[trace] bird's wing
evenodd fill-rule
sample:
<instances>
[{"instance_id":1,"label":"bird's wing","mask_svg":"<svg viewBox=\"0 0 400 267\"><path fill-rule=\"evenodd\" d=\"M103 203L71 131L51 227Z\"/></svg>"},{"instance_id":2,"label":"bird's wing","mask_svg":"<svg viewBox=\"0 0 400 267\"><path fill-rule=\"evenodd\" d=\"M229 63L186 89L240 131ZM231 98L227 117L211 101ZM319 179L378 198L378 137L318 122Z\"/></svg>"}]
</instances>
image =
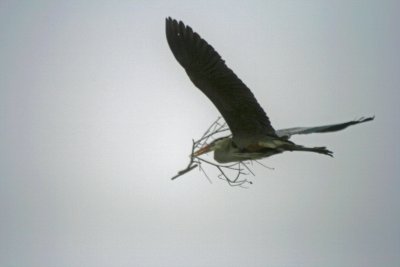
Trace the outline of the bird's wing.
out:
<instances>
[{"instance_id":1,"label":"bird's wing","mask_svg":"<svg viewBox=\"0 0 400 267\"><path fill-rule=\"evenodd\" d=\"M280 137L290 138L292 135L299 134L321 133L338 131L346 128L349 126L369 121L373 121L374 117L363 118L363 117L359 119L342 123L328 125L312 127L299 127L284 129L278 130L276 131L276 135Z\"/></svg>"},{"instance_id":2,"label":"bird's wing","mask_svg":"<svg viewBox=\"0 0 400 267\"><path fill-rule=\"evenodd\" d=\"M266 114L259 104L250 90L234 73L225 63L219 54L203 39L188 26L185 26L183 22L179 22L171 18L166 18L166 34L168 43L175 57L185 70L192 81L215 105L227 123L233 135L234 140L244 136L266 135L271 135L275 136L275 132Z\"/></svg>"}]
</instances>

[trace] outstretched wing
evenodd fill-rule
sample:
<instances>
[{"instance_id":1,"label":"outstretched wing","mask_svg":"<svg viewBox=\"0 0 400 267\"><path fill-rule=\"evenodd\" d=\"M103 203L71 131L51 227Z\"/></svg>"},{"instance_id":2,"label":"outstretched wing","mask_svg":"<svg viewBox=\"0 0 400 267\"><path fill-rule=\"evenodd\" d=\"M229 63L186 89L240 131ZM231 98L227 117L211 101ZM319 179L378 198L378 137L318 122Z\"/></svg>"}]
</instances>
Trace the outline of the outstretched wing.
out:
<instances>
[{"instance_id":1,"label":"outstretched wing","mask_svg":"<svg viewBox=\"0 0 400 267\"><path fill-rule=\"evenodd\" d=\"M217 108L227 123L233 135L233 138L237 140L245 137L261 135L275 135L275 131L272 126L266 114L259 104L250 90L234 73L231 69L227 67L224 61L211 45L210 45L188 26L171 18L166 18L166 34L168 43L175 57L185 70L192 81L213 103Z\"/></svg>"},{"instance_id":2,"label":"outstretched wing","mask_svg":"<svg viewBox=\"0 0 400 267\"><path fill-rule=\"evenodd\" d=\"M342 130L352 125L353 125L369 121L373 121L374 117L362 118L364 117L360 118L360 119L343 123L329 125L313 127L298 127L285 129L277 130L276 132L277 136L282 137L289 138L293 135L298 134L322 133L328 132L332 132Z\"/></svg>"}]
</instances>

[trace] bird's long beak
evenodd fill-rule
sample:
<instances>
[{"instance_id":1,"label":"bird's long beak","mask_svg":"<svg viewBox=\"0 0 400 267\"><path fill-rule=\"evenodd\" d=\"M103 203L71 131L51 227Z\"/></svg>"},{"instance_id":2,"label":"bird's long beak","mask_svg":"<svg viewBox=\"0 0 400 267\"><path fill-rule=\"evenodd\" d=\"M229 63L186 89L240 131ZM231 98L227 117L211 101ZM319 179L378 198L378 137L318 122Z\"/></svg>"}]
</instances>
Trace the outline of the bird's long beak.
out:
<instances>
[{"instance_id":1,"label":"bird's long beak","mask_svg":"<svg viewBox=\"0 0 400 267\"><path fill-rule=\"evenodd\" d=\"M209 152L211 151L211 145L205 145L205 146L201 148L193 153L193 156L196 157Z\"/></svg>"}]
</instances>

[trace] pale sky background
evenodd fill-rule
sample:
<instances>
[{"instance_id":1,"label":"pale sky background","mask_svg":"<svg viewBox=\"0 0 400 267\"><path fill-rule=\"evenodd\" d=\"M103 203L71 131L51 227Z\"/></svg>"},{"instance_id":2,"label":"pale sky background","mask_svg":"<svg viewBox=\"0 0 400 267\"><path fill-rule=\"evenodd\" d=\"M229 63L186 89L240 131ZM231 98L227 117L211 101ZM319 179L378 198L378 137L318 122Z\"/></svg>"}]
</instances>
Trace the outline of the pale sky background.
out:
<instances>
[{"instance_id":1,"label":"pale sky background","mask_svg":"<svg viewBox=\"0 0 400 267\"><path fill-rule=\"evenodd\" d=\"M0 3L0 266L68 267L73 266L325 266L400 266L400 120L399 92L400 76L400 1L69 1L4 1ZM193 86L169 50L165 36L165 20L167 16L182 20L213 45L239 77L250 87L276 128L307 126L346 121L363 116L376 115L375 121L350 128L338 133L302 136L292 139L297 143L314 146L325 145L334 152L335 158L309 153L287 153L261 161L275 170L254 166L254 184L248 189L232 188L214 176L212 185L197 169L173 182L169 179L187 164L192 138L198 137L219 114L207 98Z\"/></svg>"}]
</instances>

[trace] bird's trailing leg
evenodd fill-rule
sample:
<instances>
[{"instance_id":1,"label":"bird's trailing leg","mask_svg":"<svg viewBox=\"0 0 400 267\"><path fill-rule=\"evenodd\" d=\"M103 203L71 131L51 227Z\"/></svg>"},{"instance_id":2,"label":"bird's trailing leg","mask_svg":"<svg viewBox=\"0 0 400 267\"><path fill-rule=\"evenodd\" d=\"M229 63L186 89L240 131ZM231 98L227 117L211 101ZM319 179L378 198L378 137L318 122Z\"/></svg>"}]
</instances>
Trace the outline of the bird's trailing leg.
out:
<instances>
[{"instance_id":1,"label":"bird's trailing leg","mask_svg":"<svg viewBox=\"0 0 400 267\"><path fill-rule=\"evenodd\" d=\"M313 152L330 156L331 157L333 157L333 152L329 150L325 147L306 147L299 145L293 144L295 145L290 147L286 150L293 151L302 151Z\"/></svg>"}]
</instances>

